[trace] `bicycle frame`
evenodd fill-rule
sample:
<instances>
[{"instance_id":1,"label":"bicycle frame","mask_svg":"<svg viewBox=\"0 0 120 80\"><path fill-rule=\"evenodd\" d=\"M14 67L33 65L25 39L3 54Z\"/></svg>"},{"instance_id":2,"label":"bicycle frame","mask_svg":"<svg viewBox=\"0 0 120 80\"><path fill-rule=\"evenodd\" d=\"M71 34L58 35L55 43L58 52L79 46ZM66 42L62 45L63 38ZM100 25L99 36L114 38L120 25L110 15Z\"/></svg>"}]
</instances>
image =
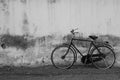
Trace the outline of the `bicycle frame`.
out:
<instances>
[{"instance_id":1,"label":"bicycle frame","mask_svg":"<svg viewBox=\"0 0 120 80\"><path fill-rule=\"evenodd\" d=\"M72 38L69 45L68 52L71 46L75 51L76 51L82 56L84 56L78 48L74 45L73 41L77 40L78 41L90 42L90 46L89 46L87 54L89 54L91 49L93 48L91 47L94 47L99 51L97 48L97 47L94 42L96 41L92 40L82 39ZM67 54L66 53L66 55L67 55Z\"/></svg>"}]
</instances>

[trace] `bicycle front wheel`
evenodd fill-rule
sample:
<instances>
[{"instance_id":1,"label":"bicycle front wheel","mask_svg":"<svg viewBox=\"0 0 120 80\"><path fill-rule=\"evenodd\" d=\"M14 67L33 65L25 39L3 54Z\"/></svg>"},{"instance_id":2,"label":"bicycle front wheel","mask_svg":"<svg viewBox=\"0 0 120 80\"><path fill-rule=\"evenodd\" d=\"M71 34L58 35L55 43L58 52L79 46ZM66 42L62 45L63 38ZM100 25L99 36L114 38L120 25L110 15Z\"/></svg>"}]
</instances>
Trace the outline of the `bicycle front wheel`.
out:
<instances>
[{"instance_id":1,"label":"bicycle front wheel","mask_svg":"<svg viewBox=\"0 0 120 80\"><path fill-rule=\"evenodd\" d=\"M96 68L105 70L106 69L110 68L114 65L116 57L115 58L115 54L112 48L108 46L97 46L97 48L95 48L92 50L91 59L92 63Z\"/></svg>"},{"instance_id":2,"label":"bicycle front wheel","mask_svg":"<svg viewBox=\"0 0 120 80\"><path fill-rule=\"evenodd\" d=\"M71 47L70 49L68 45L62 45L57 47L52 51L51 57L51 61L54 67L55 65L56 68L63 69L67 69L71 68L73 64L74 64L76 59L76 55Z\"/></svg>"}]
</instances>

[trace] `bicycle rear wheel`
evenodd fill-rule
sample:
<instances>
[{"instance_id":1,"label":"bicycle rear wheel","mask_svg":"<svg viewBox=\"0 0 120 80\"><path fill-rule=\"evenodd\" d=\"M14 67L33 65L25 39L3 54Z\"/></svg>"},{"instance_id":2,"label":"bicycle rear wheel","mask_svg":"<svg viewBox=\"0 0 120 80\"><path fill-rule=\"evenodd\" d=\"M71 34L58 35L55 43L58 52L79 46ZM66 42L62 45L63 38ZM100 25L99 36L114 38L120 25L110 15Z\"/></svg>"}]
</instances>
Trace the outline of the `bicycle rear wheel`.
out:
<instances>
[{"instance_id":1,"label":"bicycle rear wheel","mask_svg":"<svg viewBox=\"0 0 120 80\"><path fill-rule=\"evenodd\" d=\"M51 61L54 67L55 65L56 68L63 69L67 69L71 68L74 63L75 63L76 59L76 55L71 47L70 49L68 45L61 45L57 47L52 51L51 57Z\"/></svg>"},{"instance_id":2,"label":"bicycle rear wheel","mask_svg":"<svg viewBox=\"0 0 120 80\"><path fill-rule=\"evenodd\" d=\"M106 69L110 68L114 65L116 57L115 58L115 54L111 47L107 46L97 46L97 50L95 47L92 51L91 54L91 59L92 63L96 68L105 70Z\"/></svg>"}]
</instances>

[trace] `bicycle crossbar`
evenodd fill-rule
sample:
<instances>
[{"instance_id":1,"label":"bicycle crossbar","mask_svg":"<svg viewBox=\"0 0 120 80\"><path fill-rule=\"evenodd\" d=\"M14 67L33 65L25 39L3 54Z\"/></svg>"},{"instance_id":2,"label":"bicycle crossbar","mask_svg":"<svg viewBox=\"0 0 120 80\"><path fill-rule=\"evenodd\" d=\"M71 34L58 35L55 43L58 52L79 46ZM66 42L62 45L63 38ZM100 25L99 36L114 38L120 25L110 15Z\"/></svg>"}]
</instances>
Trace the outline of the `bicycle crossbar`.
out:
<instances>
[{"instance_id":1,"label":"bicycle crossbar","mask_svg":"<svg viewBox=\"0 0 120 80\"><path fill-rule=\"evenodd\" d=\"M93 40L84 39L80 39L74 38L71 40L76 40L89 42L93 42Z\"/></svg>"}]
</instances>

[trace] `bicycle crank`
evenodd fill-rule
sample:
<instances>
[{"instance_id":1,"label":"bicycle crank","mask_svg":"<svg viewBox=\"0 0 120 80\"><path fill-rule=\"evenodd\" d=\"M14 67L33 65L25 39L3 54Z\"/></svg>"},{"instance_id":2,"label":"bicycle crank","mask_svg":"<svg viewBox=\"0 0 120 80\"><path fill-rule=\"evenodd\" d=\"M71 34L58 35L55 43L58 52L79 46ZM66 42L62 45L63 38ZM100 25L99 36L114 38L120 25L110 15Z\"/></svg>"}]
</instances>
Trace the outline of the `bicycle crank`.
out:
<instances>
[{"instance_id":1,"label":"bicycle crank","mask_svg":"<svg viewBox=\"0 0 120 80\"><path fill-rule=\"evenodd\" d=\"M89 63L100 61L104 58L105 58L105 55L101 54L93 54L92 56L90 55L88 54L86 55L81 58L81 62L84 64L91 64ZM92 60L91 58L92 57Z\"/></svg>"}]
</instances>

